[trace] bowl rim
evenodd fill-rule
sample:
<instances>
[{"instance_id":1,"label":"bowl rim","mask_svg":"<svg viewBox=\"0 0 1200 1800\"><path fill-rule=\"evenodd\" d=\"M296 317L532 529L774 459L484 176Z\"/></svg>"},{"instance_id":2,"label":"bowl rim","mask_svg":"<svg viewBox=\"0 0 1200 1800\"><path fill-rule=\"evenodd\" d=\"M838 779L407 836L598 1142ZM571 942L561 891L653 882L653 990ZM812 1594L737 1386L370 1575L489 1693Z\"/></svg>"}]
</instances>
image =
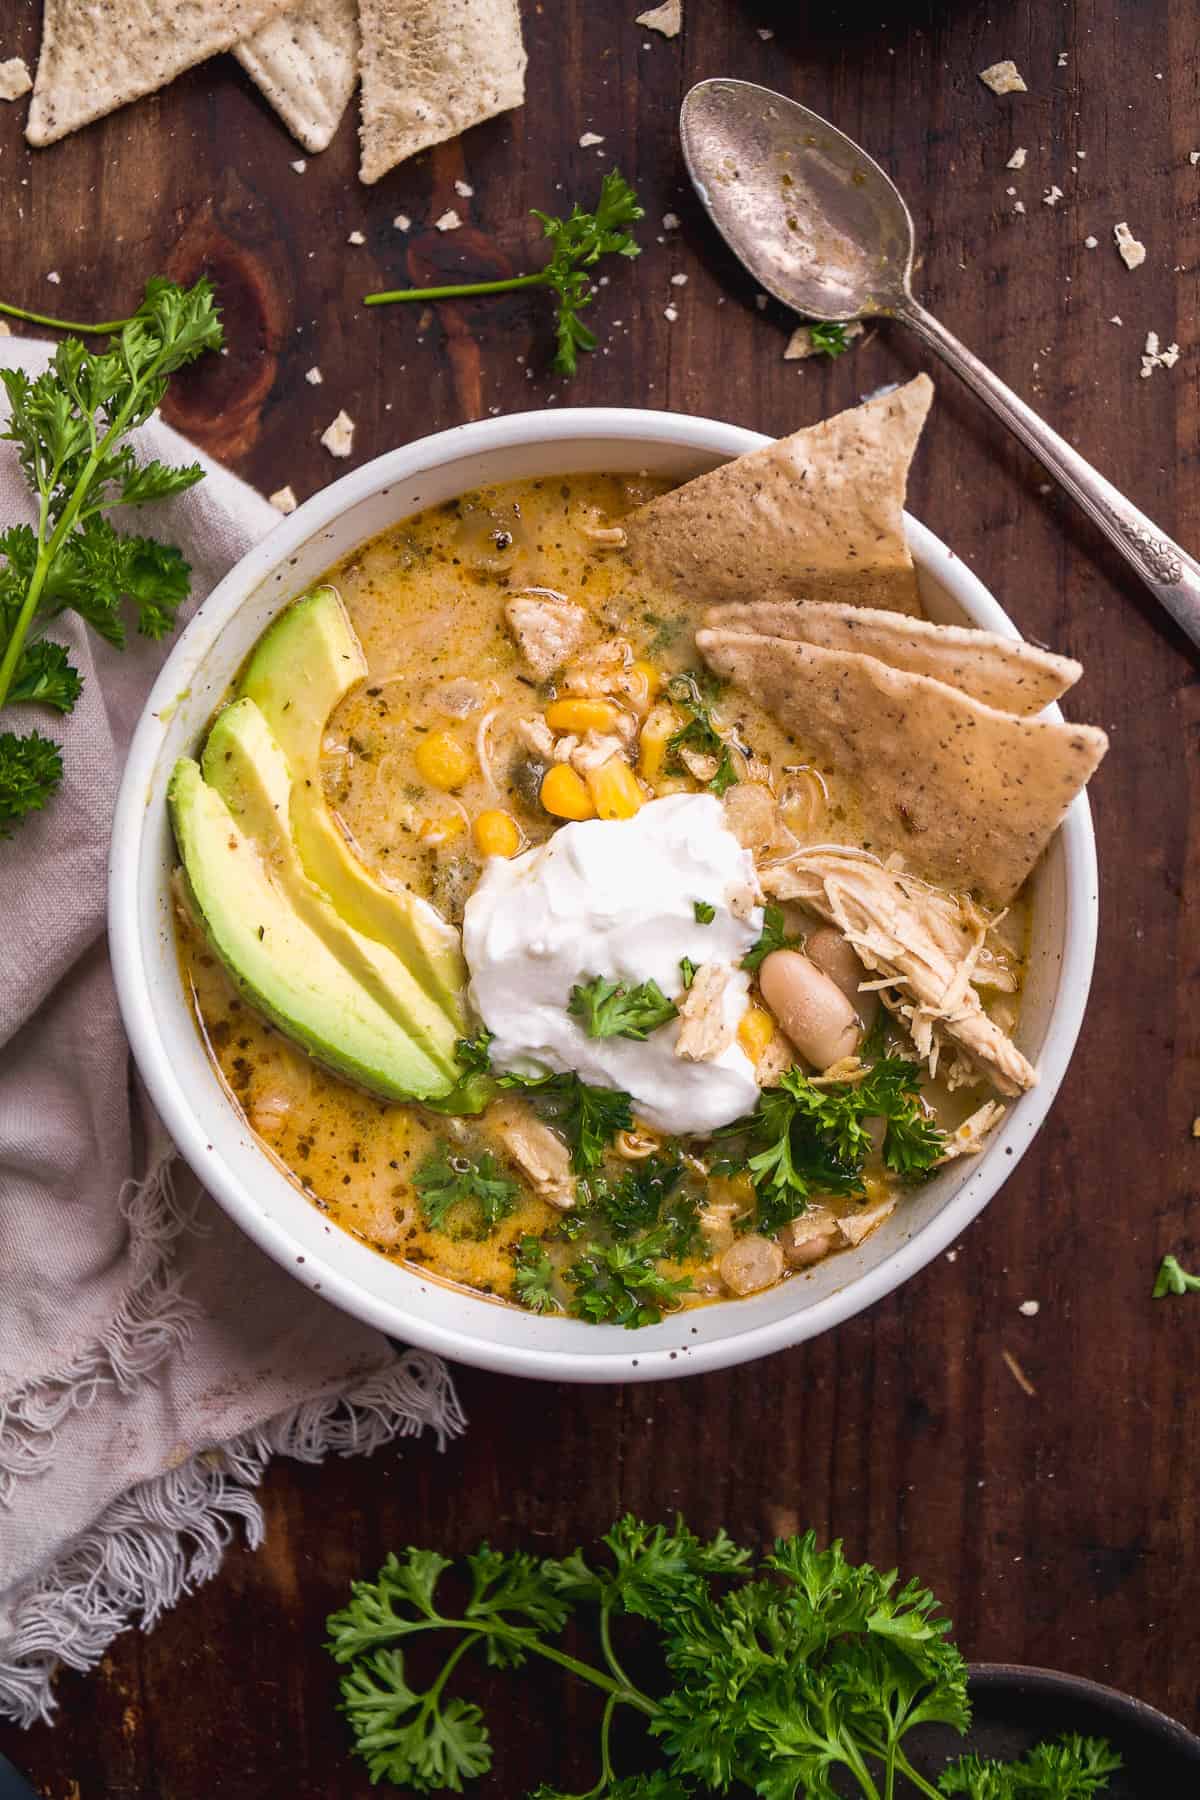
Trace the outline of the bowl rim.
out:
<instances>
[{"instance_id":1,"label":"bowl rim","mask_svg":"<svg viewBox=\"0 0 1200 1800\"><path fill-rule=\"evenodd\" d=\"M884 1260L810 1305L728 1336L692 1342L687 1353L629 1343L632 1355L500 1344L475 1326L496 1303L462 1293L466 1324L450 1327L412 1316L307 1248L302 1273L296 1266L297 1245L281 1218L261 1208L213 1149L159 1036L154 988L143 953L139 885L143 838L164 732L186 667L194 680L229 621L299 549L355 506L420 473L481 453L586 439L632 440L729 461L774 441L750 429L696 415L641 408L581 407L511 414L456 426L381 454L317 492L252 546L214 588L175 643L141 710L115 804L109 863L109 946L119 1006L137 1068L170 1139L205 1188L255 1243L291 1274L344 1311L390 1335L483 1369L532 1378L590 1383L623 1383L679 1377L729 1367L793 1346L843 1323L913 1277L956 1240L1007 1180L1045 1119L1065 1073L1082 1024L1097 947L1098 891L1095 840L1086 792L1077 795L1062 826L1066 873L1064 930L1057 991L1039 1056L1039 1086L1023 1097L1022 1130L1002 1162L985 1154L957 1192ZM978 577L936 535L905 513L905 527L915 563L958 597L967 591L980 627L1014 638L1020 633Z\"/></svg>"}]
</instances>

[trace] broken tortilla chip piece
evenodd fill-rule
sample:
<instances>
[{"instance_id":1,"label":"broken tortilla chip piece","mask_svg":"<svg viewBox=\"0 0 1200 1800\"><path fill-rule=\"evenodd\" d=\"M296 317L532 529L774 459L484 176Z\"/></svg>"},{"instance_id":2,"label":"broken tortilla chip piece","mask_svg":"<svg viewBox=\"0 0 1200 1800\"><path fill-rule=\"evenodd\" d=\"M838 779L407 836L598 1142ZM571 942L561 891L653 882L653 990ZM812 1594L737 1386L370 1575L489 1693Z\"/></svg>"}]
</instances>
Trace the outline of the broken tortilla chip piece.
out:
<instances>
[{"instance_id":1,"label":"broken tortilla chip piece","mask_svg":"<svg viewBox=\"0 0 1200 1800\"><path fill-rule=\"evenodd\" d=\"M518 0L409 0L400 8L391 0L358 0L361 32L361 180L372 184L406 158L524 102L525 57Z\"/></svg>"},{"instance_id":2,"label":"broken tortilla chip piece","mask_svg":"<svg viewBox=\"0 0 1200 1800\"><path fill-rule=\"evenodd\" d=\"M298 141L313 154L325 150L335 134L358 78L359 41L356 0L304 0L236 46L235 56Z\"/></svg>"},{"instance_id":3,"label":"broken tortilla chip piece","mask_svg":"<svg viewBox=\"0 0 1200 1800\"><path fill-rule=\"evenodd\" d=\"M899 851L909 869L932 883L973 892L991 906L1009 903L1108 748L1106 735L1097 728L1001 712L934 678L888 667L874 657L776 638L702 629L695 640L710 666L762 704L818 765L833 764L860 793L864 846L881 857Z\"/></svg>"},{"instance_id":4,"label":"broken tortilla chip piece","mask_svg":"<svg viewBox=\"0 0 1200 1800\"><path fill-rule=\"evenodd\" d=\"M848 650L877 658L892 668L931 676L997 709L1023 716L1036 714L1067 691L1083 674L1080 663L1016 639L966 627L945 625L872 608L793 601L758 601L713 608L705 616L704 625L722 630L799 641L834 650Z\"/></svg>"},{"instance_id":5,"label":"broken tortilla chip piece","mask_svg":"<svg viewBox=\"0 0 1200 1800\"><path fill-rule=\"evenodd\" d=\"M285 10L289 0L112 0L101 6L94 0L45 0L42 43L26 129L28 142L42 147L138 98L161 89L186 70L246 38Z\"/></svg>"},{"instance_id":6,"label":"broken tortilla chip piece","mask_svg":"<svg viewBox=\"0 0 1200 1800\"><path fill-rule=\"evenodd\" d=\"M624 520L632 559L653 578L703 602L744 601L748 594L870 606L912 615L920 611L917 582L902 523L908 468L934 392L931 381L922 374L905 385L715 469L636 510Z\"/></svg>"}]
</instances>

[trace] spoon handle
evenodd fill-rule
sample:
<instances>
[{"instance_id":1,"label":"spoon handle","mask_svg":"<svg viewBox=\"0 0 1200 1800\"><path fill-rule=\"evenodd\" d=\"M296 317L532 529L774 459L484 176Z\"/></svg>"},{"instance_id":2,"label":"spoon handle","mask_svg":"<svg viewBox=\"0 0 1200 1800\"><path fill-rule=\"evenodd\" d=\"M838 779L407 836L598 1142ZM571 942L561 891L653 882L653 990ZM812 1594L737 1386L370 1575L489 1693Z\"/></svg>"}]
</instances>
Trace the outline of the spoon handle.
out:
<instances>
[{"instance_id":1,"label":"spoon handle","mask_svg":"<svg viewBox=\"0 0 1200 1800\"><path fill-rule=\"evenodd\" d=\"M897 312L957 373L984 400L1084 508L1193 642L1200 646L1200 564L1160 530L929 312L909 297Z\"/></svg>"}]
</instances>

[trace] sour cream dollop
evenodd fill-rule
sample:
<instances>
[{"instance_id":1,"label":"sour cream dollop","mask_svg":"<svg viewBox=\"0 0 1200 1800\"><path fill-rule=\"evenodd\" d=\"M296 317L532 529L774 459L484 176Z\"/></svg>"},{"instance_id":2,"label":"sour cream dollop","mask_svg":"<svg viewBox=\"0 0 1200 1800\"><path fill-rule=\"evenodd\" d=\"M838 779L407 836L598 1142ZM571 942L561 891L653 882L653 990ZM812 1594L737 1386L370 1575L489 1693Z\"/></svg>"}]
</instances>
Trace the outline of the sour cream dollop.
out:
<instances>
[{"instance_id":1,"label":"sour cream dollop","mask_svg":"<svg viewBox=\"0 0 1200 1800\"><path fill-rule=\"evenodd\" d=\"M512 859L490 858L464 912L463 940L473 1005L492 1034L491 1063L500 1071L575 1073L589 1085L623 1090L633 1097L635 1114L653 1128L673 1134L707 1134L754 1109L758 1092L752 1064L735 1038L713 1059L694 1063L674 1054L681 1023L675 1019L640 1042L623 1037L592 1038L567 1011L571 988L598 975L633 986L651 979L678 1005L683 997L680 959L724 965L730 970L722 1001L725 1023L733 1031L747 1006L749 980L738 964L762 931L762 907L744 902L759 891L752 858L726 826L721 802L710 794L686 794L650 802L629 820L569 823L545 844ZM697 901L716 908L711 924L700 924L694 916ZM739 895L743 919L730 910Z\"/></svg>"}]
</instances>

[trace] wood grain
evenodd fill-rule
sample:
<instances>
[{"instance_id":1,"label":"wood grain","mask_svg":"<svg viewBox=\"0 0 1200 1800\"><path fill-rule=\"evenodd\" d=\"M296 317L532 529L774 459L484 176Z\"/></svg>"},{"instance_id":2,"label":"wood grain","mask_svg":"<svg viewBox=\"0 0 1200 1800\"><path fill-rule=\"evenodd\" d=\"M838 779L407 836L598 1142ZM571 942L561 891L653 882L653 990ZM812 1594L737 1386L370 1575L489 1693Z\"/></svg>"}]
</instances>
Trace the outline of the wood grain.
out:
<instances>
[{"instance_id":1,"label":"wood grain","mask_svg":"<svg viewBox=\"0 0 1200 1800\"><path fill-rule=\"evenodd\" d=\"M572 1546L628 1507L759 1537L800 1522L844 1536L854 1553L922 1575L944 1596L966 1652L1086 1672L1198 1723L1200 1489L1191 1419L1200 1346L1200 1300L1150 1303L1150 1282L1164 1250L1200 1261L1200 930L1196 665L1128 572L1022 451L945 375L915 471L910 507L977 570L1029 635L1082 659L1087 672L1069 707L1110 730L1114 747L1093 788L1103 883L1100 955L1084 1036L1050 1121L1010 1182L954 1253L830 1337L751 1367L647 1389L538 1388L463 1370L470 1434L440 1457L423 1445L318 1469L276 1466L263 1492L271 1534L259 1555L232 1549L221 1574L145 1636L126 1635L94 1678L62 1680L60 1724L0 1741L48 1795L305 1800L371 1791L348 1757L321 1638L323 1616L393 1544ZM793 92L863 140L898 177L919 225L922 298L1167 530L1200 543L1200 442L1196 346L1200 112L1195 8L1162 0L848 7L685 0L685 35L670 44L634 25L635 0L527 1L530 104L361 189L350 118L329 151L293 173L299 152L230 57L46 152L25 150L21 106L0 107L0 287L14 301L112 317L152 271L214 267L226 300L232 355L172 402L175 420L267 492L288 481L303 498L339 473L317 441L339 406L356 418L355 464L411 437L501 409L619 403L702 412L777 433L811 421L922 365L917 345L883 329L842 361L783 364L789 320L729 261L684 184L674 126L682 91L702 75L734 73ZM538 230L525 211L590 196L614 160L638 183L649 212L644 258L615 272L593 311L602 346L568 388L547 373L550 319L538 295L438 309L363 310L365 291L437 274L489 275L536 259ZM544 1778L587 1787L586 1702L542 1676L507 1684L496 1717L501 1772L481 1791L516 1795ZM2 53L35 55L38 8L10 0ZM1178 368L1141 380L1138 355L1147 329L1184 346ZM1028 95L997 99L976 71L1010 55L1026 75ZM1149 251L1134 275L1114 255L1111 226L1124 218ZM467 227L441 235L430 222L453 204ZM1022 1392L1001 1355L1007 1349L1037 1390ZM1028 148L1024 171L1004 167L1015 145Z\"/></svg>"}]
</instances>

